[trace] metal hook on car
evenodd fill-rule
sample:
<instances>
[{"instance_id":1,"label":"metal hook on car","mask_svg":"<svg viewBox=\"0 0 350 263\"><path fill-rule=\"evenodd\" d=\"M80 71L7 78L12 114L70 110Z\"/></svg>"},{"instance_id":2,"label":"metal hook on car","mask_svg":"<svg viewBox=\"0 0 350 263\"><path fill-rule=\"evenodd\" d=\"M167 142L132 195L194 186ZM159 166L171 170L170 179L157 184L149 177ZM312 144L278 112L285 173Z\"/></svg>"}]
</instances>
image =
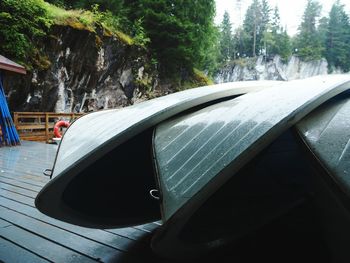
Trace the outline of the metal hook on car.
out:
<instances>
[{"instance_id":1,"label":"metal hook on car","mask_svg":"<svg viewBox=\"0 0 350 263\"><path fill-rule=\"evenodd\" d=\"M50 177L51 180L52 174L52 169L45 169L43 173L44 175Z\"/></svg>"},{"instance_id":2,"label":"metal hook on car","mask_svg":"<svg viewBox=\"0 0 350 263\"><path fill-rule=\"evenodd\" d=\"M149 193L153 199L159 200L160 199L159 195L159 191L157 189L153 189L149 191Z\"/></svg>"}]
</instances>

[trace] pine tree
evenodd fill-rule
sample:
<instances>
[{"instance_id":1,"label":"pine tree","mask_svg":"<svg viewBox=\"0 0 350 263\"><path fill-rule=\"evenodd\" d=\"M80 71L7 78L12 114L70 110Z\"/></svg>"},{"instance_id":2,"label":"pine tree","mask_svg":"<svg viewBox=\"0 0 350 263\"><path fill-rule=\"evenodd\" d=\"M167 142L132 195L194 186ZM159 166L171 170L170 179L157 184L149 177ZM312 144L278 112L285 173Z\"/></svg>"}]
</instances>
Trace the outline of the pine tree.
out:
<instances>
[{"instance_id":1,"label":"pine tree","mask_svg":"<svg viewBox=\"0 0 350 263\"><path fill-rule=\"evenodd\" d=\"M287 61L290 56L291 56L292 52L292 50L291 41L286 29L283 29L281 33L277 35L276 41L277 53L278 54L281 56L282 60Z\"/></svg>"},{"instance_id":2,"label":"pine tree","mask_svg":"<svg viewBox=\"0 0 350 263\"><path fill-rule=\"evenodd\" d=\"M302 21L299 27L299 32L297 36L296 43L298 51L298 55L305 60L319 59L322 57L323 47L320 37L317 30L317 20L320 15L322 7L316 0L308 0L307 5L302 18Z\"/></svg>"},{"instance_id":3,"label":"pine tree","mask_svg":"<svg viewBox=\"0 0 350 263\"><path fill-rule=\"evenodd\" d=\"M248 7L243 23L243 30L245 33L244 37L241 35L241 40L243 44L243 48L242 50L246 55L255 57L256 55L260 54L266 44L266 40L268 37L269 33L266 33L269 27L270 21L270 15L271 9L269 5L267 0L262 0L261 2L258 0L253 0L252 4Z\"/></svg>"},{"instance_id":4,"label":"pine tree","mask_svg":"<svg viewBox=\"0 0 350 263\"><path fill-rule=\"evenodd\" d=\"M346 71L349 71L350 67L350 27L349 18L344 9L344 5L341 5L338 0L332 7L329 16L329 20L325 39L326 49L325 54L330 67L340 67Z\"/></svg>"},{"instance_id":5,"label":"pine tree","mask_svg":"<svg viewBox=\"0 0 350 263\"><path fill-rule=\"evenodd\" d=\"M328 29L329 18L327 17L323 17L319 20L319 24L317 29L320 40L323 46L326 46L327 35ZM326 49L324 49L322 55L324 58L326 55Z\"/></svg>"},{"instance_id":6,"label":"pine tree","mask_svg":"<svg viewBox=\"0 0 350 263\"><path fill-rule=\"evenodd\" d=\"M143 18L144 26L147 33L151 40L150 46L152 51L155 53L160 64L161 73L165 75L171 75L179 72L192 70L193 66L201 68L208 63L206 58L207 52L213 52L211 48L215 46L216 36L216 29L213 22L215 11L215 4L214 0L191 1L175 0L171 1L167 0L142 0L142 5L138 16Z\"/></svg>"},{"instance_id":7,"label":"pine tree","mask_svg":"<svg viewBox=\"0 0 350 263\"><path fill-rule=\"evenodd\" d=\"M262 15L261 19L260 32L265 32L268 28L270 24L271 20L270 16L271 8L268 3L267 0L262 0L261 5L261 15Z\"/></svg>"},{"instance_id":8,"label":"pine tree","mask_svg":"<svg viewBox=\"0 0 350 263\"><path fill-rule=\"evenodd\" d=\"M277 5L274 10L274 12L271 23L271 33L272 37L271 44L271 48L270 52L273 54L277 54L280 55L283 60L287 60L291 55L291 42L286 30L281 25L279 11Z\"/></svg>"},{"instance_id":9,"label":"pine tree","mask_svg":"<svg viewBox=\"0 0 350 263\"><path fill-rule=\"evenodd\" d=\"M244 50L247 55L255 57L258 52L260 47L260 43L262 32L260 31L261 27L262 17L262 8L260 2L257 0L253 0L252 4L248 7L243 24L243 29L247 34L248 38L247 36L244 40L243 38L244 46Z\"/></svg>"},{"instance_id":10,"label":"pine tree","mask_svg":"<svg viewBox=\"0 0 350 263\"><path fill-rule=\"evenodd\" d=\"M281 26L279 10L277 6L275 6L274 11L271 22L271 27L272 33L277 34L278 32L279 34L281 30Z\"/></svg>"},{"instance_id":11,"label":"pine tree","mask_svg":"<svg viewBox=\"0 0 350 263\"><path fill-rule=\"evenodd\" d=\"M232 25L231 25L229 13L225 11L222 22L220 28L220 61L226 61L234 58L234 52L235 54L234 45L232 31Z\"/></svg>"}]
</instances>

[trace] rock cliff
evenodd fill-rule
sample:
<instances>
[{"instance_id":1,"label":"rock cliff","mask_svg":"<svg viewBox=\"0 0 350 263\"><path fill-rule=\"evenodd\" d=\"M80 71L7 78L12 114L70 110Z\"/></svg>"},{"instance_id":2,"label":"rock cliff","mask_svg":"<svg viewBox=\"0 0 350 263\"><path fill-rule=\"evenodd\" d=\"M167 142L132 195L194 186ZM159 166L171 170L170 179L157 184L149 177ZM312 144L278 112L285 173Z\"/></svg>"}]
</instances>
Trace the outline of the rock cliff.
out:
<instances>
[{"instance_id":1,"label":"rock cliff","mask_svg":"<svg viewBox=\"0 0 350 263\"><path fill-rule=\"evenodd\" d=\"M279 56L276 56L272 58L266 59L262 56L255 58L241 59L227 64L218 71L214 78L214 83L220 83L236 81L251 80L290 80L311 77L311 76L328 74L327 61L324 59L306 62L302 61L297 56L292 56L287 62L283 62ZM335 70L334 73L340 73L340 70Z\"/></svg>"},{"instance_id":2,"label":"rock cliff","mask_svg":"<svg viewBox=\"0 0 350 263\"><path fill-rule=\"evenodd\" d=\"M146 99L149 91L157 92L158 82L157 71L150 61L146 50L139 46L128 44L115 36L109 35L104 32L95 32L67 26L52 26L49 37L41 45L46 62L42 68L34 70L24 77L9 75L5 77L5 87L12 111L37 111L76 112L119 107L131 104L138 100Z\"/></svg>"}]
</instances>

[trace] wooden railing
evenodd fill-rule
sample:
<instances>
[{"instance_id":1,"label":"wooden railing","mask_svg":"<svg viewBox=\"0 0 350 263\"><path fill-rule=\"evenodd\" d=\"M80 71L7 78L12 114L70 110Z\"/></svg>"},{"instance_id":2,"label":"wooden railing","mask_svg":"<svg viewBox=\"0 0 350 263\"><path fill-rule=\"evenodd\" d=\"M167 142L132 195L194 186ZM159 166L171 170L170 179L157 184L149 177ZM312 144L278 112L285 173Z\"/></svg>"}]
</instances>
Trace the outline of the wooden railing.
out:
<instances>
[{"instance_id":1,"label":"wooden railing","mask_svg":"<svg viewBox=\"0 0 350 263\"><path fill-rule=\"evenodd\" d=\"M52 142L52 138L54 137L53 130L55 123L60 120L65 120L71 122L77 118L83 115L83 113L65 113L43 112L14 112L14 123L17 130L21 139L22 140L39 141L48 142Z\"/></svg>"}]
</instances>

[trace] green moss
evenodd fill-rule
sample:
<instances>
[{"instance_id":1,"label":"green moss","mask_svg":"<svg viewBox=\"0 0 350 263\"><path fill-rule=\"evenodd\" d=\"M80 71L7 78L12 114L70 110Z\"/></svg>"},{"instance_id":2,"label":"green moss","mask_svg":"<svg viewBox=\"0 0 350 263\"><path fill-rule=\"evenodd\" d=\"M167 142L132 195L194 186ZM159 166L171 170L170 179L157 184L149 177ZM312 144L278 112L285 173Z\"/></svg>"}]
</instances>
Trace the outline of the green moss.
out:
<instances>
[{"instance_id":1,"label":"green moss","mask_svg":"<svg viewBox=\"0 0 350 263\"><path fill-rule=\"evenodd\" d=\"M130 46L134 44L134 42L132 38L128 35L120 31L116 31L115 34L121 42L126 43L124 44L130 45Z\"/></svg>"},{"instance_id":2,"label":"green moss","mask_svg":"<svg viewBox=\"0 0 350 263\"><path fill-rule=\"evenodd\" d=\"M175 86L175 90L178 91L199 87L212 85L214 84L212 80L206 75L201 71L195 68L194 68L190 75L187 79L183 80L177 79L172 79L171 81L172 83L176 83Z\"/></svg>"},{"instance_id":3,"label":"green moss","mask_svg":"<svg viewBox=\"0 0 350 263\"><path fill-rule=\"evenodd\" d=\"M193 78L195 82L196 83L200 85L198 86L203 86L212 85L214 84L212 80L206 75L201 71L195 68L194 67L193 74Z\"/></svg>"},{"instance_id":4,"label":"green moss","mask_svg":"<svg viewBox=\"0 0 350 263\"><path fill-rule=\"evenodd\" d=\"M78 30L85 30L90 32L94 32L95 31L93 27L90 25L85 24L75 18L68 18L60 25L63 25L71 27Z\"/></svg>"},{"instance_id":5,"label":"green moss","mask_svg":"<svg viewBox=\"0 0 350 263\"><path fill-rule=\"evenodd\" d=\"M108 12L104 13L103 12L99 12L96 8L92 11L84 10L67 10L45 2L45 7L50 17L54 22L55 24L62 25L66 25L79 30L86 30L92 32L96 31L96 27L102 27L104 36L115 36L122 42L128 45L134 45L135 43L134 39L130 36L118 30L118 22L113 20L113 16Z\"/></svg>"}]
</instances>

